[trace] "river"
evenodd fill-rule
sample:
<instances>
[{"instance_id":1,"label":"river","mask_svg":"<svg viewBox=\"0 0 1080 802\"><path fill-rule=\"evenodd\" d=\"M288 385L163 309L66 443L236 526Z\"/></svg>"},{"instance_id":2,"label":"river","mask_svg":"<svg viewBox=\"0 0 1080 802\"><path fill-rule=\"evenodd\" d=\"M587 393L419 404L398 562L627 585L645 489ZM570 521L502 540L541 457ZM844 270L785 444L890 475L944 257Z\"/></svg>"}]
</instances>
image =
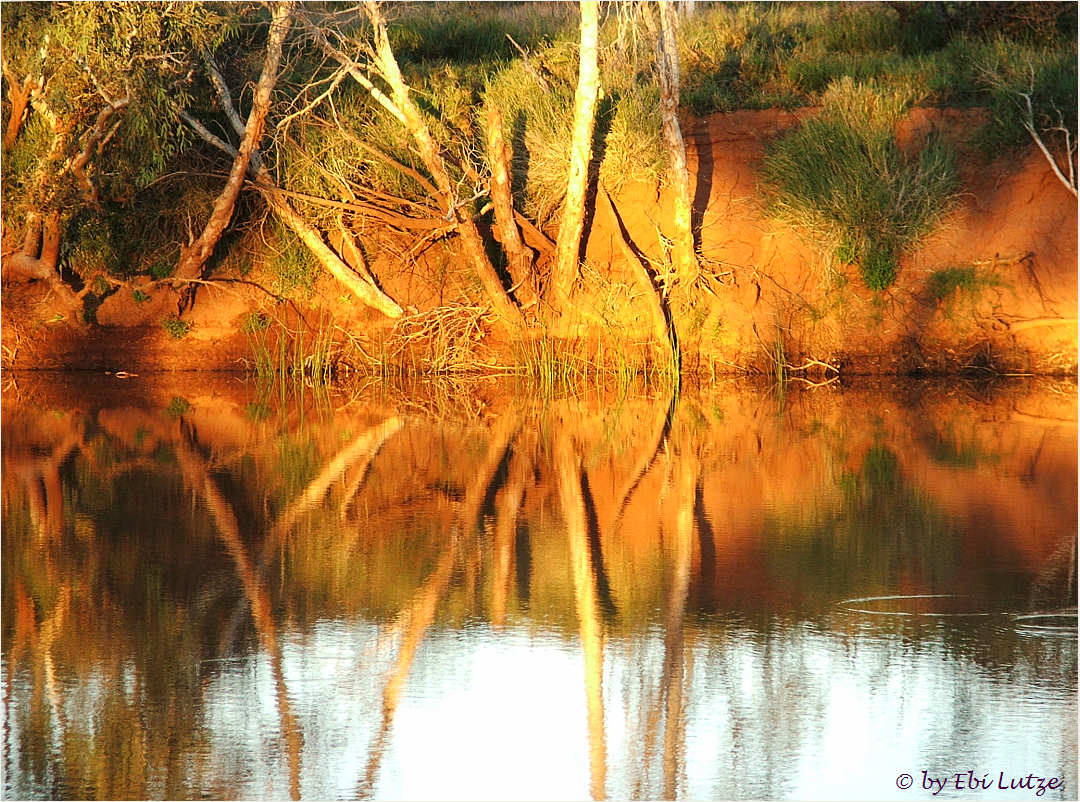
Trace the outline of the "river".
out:
<instances>
[{"instance_id":1,"label":"river","mask_svg":"<svg viewBox=\"0 0 1080 802\"><path fill-rule=\"evenodd\" d=\"M261 388L232 376L6 375L2 419L3 788L5 798L470 799L1075 799L1077 795L1077 393L1075 383L1031 380L992 383L901 380L804 388L729 381L673 397L659 390L586 387L571 398L543 398L505 381L427 382L328 392L313 387Z\"/></svg>"}]
</instances>

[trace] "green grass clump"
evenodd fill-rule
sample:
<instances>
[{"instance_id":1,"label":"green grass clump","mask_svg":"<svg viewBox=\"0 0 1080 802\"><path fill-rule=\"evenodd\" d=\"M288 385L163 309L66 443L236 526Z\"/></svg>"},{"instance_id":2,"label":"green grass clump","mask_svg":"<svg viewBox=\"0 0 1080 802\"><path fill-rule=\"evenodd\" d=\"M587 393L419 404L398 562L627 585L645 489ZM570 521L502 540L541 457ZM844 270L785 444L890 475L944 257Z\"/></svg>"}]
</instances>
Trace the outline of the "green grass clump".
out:
<instances>
[{"instance_id":1,"label":"green grass clump","mask_svg":"<svg viewBox=\"0 0 1080 802\"><path fill-rule=\"evenodd\" d=\"M1032 123L1052 148L1058 144L1054 136L1046 133L1058 125L1066 128L1075 141L1077 134L1077 50L1075 41L1071 48L1051 47L1034 47L999 37L972 49L971 59L974 81L988 95L987 104L991 112L989 124L980 131L975 143L988 157L998 155L1002 149L1028 144L1030 140L1024 122L1027 116L1027 109L1021 93L1029 95L1032 102Z\"/></svg>"},{"instance_id":2,"label":"green grass clump","mask_svg":"<svg viewBox=\"0 0 1080 802\"><path fill-rule=\"evenodd\" d=\"M174 339L180 340L190 332L191 327L189 322L180 318L175 315L170 315L161 321L162 328Z\"/></svg>"},{"instance_id":3,"label":"green grass clump","mask_svg":"<svg viewBox=\"0 0 1080 802\"><path fill-rule=\"evenodd\" d=\"M840 264L857 264L866 287L878 291L888 288L896 280L900 256L929 234L954 204L959 183L953 151L941 142L930 142L915 156L904 155L897 143L893 128L916 97L910 88L857 84L847 77L833 84L824 95L821 113L769 148L762 166L762 184L767 212L775 219L799 229L830 251Z\"/></svg>"},{"instance_id":4,"label":"green grass clump","mask_svg":"<svg viewBox=\"0 0 1080 802\"><path fill-rule=\"evenodd\" d=\"M933 301L941 301L960 293L971 295L978 293L981 289L1000 285L1000 281L992 274L980 274L974 266L942 268L931 273L926 282L926 292Z\"/></svg>"}]
</instances>

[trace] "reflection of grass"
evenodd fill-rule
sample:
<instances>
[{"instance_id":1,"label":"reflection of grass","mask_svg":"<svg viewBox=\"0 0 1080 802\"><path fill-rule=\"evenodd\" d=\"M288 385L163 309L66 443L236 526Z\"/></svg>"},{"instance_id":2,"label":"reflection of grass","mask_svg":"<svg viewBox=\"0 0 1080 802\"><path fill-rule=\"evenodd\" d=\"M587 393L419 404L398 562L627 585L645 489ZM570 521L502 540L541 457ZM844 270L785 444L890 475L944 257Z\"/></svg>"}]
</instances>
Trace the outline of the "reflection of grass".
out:
<instances>
[{"instance_id":1,"label":"reflection of grass","mask_svg":"<svg viewBox=\"0 0 1080 802\"><path fill-rule=\"evenodd\" d=\"M264 403L248 403L245 408L245 415L251 420L258 422L264 420L269 416L270 412L268 404Z\"/></svg>"},{"instance_id":2,"label":"reflection of grass","mask_svg":"<svg viewBox=\"0 0 1080 802\"><path fill-rule=\"evenodd\" d=\"M927 445L930 458L940 464L953 467L975 467L981 464L994 464L998 462L998 456L993 453L987 453L973 440L965 441L955 433L952 426L949 425Z\"/></svg>"},{"instance_id":3,"label":"reflection of grass","mask_svg":"<svg viewBox=\"0 0 1080 802\"><path fill-rule=\"evenodd\" d=\"M173 398L164 410L165 414L171 417L177 417L184 414L190 410L190 403L184 398L178 396Z\"/></svg>"},{"instance_id":4,"label":"reflection of grass","mask_svg":"<svg viewBox=\"0 0 1080 802\"><path fill-rule=\"evenodd\" d=\"M765 524L766 542L769 563L783 581L809 597L829 604L845 597L894 591L900 577L917 568L928 589L955 587L958 543L953 526L932 501L905 483L896 453L880 443L868 449L857 472L843 474L837 481L843 499L835 508L816 513L809 520L802 518L802 509L789 516L776 516Z\"/></svg>"},{"instance_id":5,"label":"reflection of grass","mask_svg":"<svg viewBox=\"0 0 1080 802\"><path fill-rule=\"evenodd\" d=\"M299 493L303 491L318 472L320 465L319 455L313 442L307 441L298 441L287 437L282 439L279 448L277 467L282 485L282 498L287 501L296 498Z\"/></svg>"}]
</instances>

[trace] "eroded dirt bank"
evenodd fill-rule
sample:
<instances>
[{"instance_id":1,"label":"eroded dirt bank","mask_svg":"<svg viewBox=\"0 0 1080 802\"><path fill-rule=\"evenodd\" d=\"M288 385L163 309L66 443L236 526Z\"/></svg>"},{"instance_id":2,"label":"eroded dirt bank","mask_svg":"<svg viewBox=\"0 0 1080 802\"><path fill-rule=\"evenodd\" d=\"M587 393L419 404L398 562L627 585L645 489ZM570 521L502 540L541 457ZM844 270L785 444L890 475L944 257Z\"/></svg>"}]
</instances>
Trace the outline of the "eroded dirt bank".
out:
<instances>
[{"instance_id":1,"label":"eroded dirt bank","mask_svg":"<svg viewBox=\"0 0 1080 802\"><path fill-rule=\"evenodd\" d=\"M678 314L684 370L708 375L769 371L779 356L793 369L815 360L850 374L930 373L978 370L1008 373L1075 374L1077 366L1077 203L1035 149L988 165L974 157L963 157L963 196L958 209L921 249L904 260L897 284L881 295L863 289L853 268L838 281L819 252L796 233L764 219L755 192L756 170L767 142L808 114L772 110L716 115L696 122L688 134L705 276ZM62 313L46 287L31 283L3 287L3 366L18 369L81 369L138 372L157 370L242 370L253 365L251 335L243 330L254 312L272 315L289 328L330 331L336 356L356 364L385 349L392 322L354 303L329 277L285 305L266 289L271 281L257 267L241 281L200 287L195 306L184 314L187 332L177 339L161 325L177 309L178 291L156 283L144 292L120 291L104 299L90 325L80 325ZM596 344L591 353L630 352L650 339L645 306L627 267L614 222L599 211L589 220L585 265L576 291L581 317L558 334ZM447 331L431 323L434 309L481 304L479 287L451 239L406 258L388 246L371 264L385 289L411 312L397 332L441 337ZM612 195L631 245L661 269L672 220L666 190L629 180ZM979 121L979 111L915 109L897 134L902 146L915 148L929 134L961 142ZM486 364L513 361L512 347L495 339L484 318L454 334Z\"/></svg>"}]
</instances>

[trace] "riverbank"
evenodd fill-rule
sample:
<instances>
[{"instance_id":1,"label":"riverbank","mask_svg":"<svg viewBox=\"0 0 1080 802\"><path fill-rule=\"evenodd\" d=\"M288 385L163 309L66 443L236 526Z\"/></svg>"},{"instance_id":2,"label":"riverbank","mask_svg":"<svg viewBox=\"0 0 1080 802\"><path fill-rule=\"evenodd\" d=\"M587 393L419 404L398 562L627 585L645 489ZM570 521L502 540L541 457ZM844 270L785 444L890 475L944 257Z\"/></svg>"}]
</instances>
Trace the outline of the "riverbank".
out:
<instances>
[{"instance_id":1,"label":"riverbank","mask_svg":"<svg viewBox=\"0 0 1080 802\"><path fill-rule=\"evenodd\" d=\"M766 218L757 194L758 170L767 144L815 111L739 111L698 119L686 128L701 242L702 276L674 310L684 374L708 377L741 374L854 375L981 373L1075 375L1077 368L1077 203L1034 147L989 163L964 146L985 115L976 110L914 108L896 132L902 148L915 151L932 136L954 142L960 155L962 197L937 234L902 260L896 284L880 294L864 288L854 267L837 268L798 233ZM117 371L254 370L259 364L324 359L336 370L374 373L454 373L519 371L540 353L576 372L653 370L666 356L652 339L644 294L636 285L626 246L662 272L671 239L671 197L663 183L627 180L613 197L618 220L592 203L581 279L575 289L575 316L516 338L496 329L454 239L436 241L414 256L383 249L371 260L371 269L390 296L410 299L406 317L394 322L356 303L325 275L287 301L274 291L269 268L262 264L198 287L195 303L179 320L175 315L184 286L143 278L105 298L89 323L77 322L43 282L5 285L2 335L4 368Z\"/></svg>"}]
</instances>

